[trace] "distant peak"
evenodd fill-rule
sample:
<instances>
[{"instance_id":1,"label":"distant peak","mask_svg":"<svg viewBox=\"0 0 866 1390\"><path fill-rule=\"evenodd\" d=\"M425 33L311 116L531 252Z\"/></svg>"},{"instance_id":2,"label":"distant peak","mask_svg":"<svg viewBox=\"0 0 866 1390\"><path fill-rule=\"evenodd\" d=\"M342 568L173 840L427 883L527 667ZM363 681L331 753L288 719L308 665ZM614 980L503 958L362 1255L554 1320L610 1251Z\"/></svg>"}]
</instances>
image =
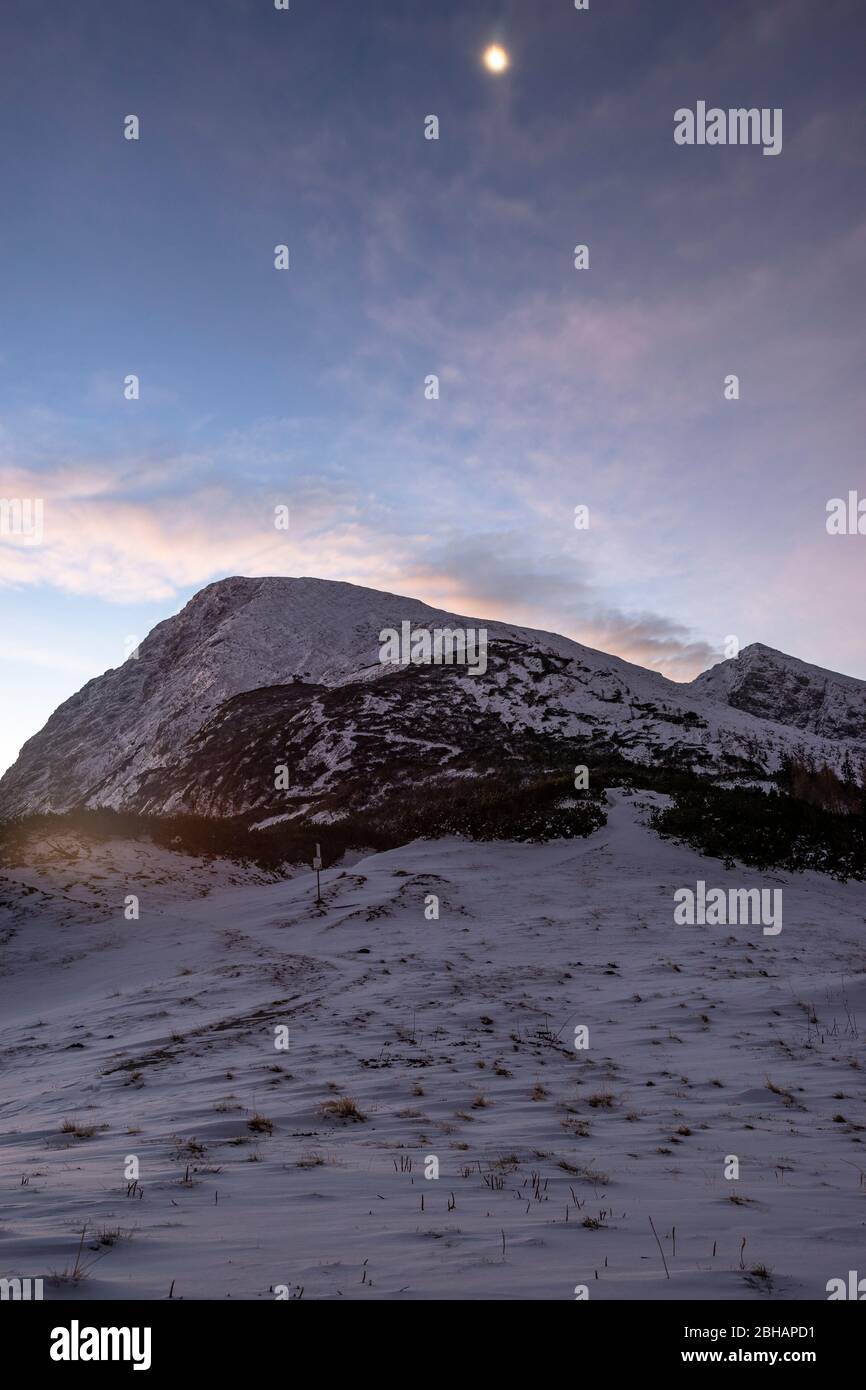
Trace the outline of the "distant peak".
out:
<instances>
[{"instance_id":1,"label":"distant peak","mask_svg":"<svg viewBox=\"0 0 866 1390\"><path fill-rule=\"evenodd\" d=\"M744 657L768 657L779 658L785 661L794 661L798 659L760 642L754 642L741 649L739 656L740 660Z\"/></svg>"}]
</instances>

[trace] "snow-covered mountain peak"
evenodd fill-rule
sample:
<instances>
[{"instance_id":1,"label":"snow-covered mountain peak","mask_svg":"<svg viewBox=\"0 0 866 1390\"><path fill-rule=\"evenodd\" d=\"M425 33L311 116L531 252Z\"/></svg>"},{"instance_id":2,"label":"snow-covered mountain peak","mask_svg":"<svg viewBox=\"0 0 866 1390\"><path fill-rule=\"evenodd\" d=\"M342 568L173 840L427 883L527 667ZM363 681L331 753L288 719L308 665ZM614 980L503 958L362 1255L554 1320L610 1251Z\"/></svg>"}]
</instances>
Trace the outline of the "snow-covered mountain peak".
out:
<instances>
[{"instance_id":1,"label":"snow-covered mountain peak","mask_svg":"<svg viewBox=\"0 0 866 1390\"><path fill-rule=\"evenodd\" d=\"M822 737L863 741L866 725L866 682L813 665L760 643L754 643L742 650L738 657L722 662L699 676L690 685L691 690L761 718L804 730Z\"/></svg>"},{"instance_id":2,"label":"snow-covered mountain peak","mask_svg":"<svg viewBox=\"0 0 866 1390\"><path fill-rule=\"evenodd\" d=\"M383 796L406 776L428 781L441 777L477 775L540 758L556 767L585 754L722 771L773 772L785 757L804 747L817 759L840 767L848 751L866 758L866 683L823 671L756 643L686 686L556 634L450 613L405 596L317 578L234 577L206 586L175 616L159 624L124 665L92 681L56 711L0 782L0 816L102 805L161 814L183 810L222 815L258 810L272 815L286 810L286 794L274 795L274 768L281 761L292 764L292 813L307 814ZM408 622L413 627L475 628L487 631L487 669L473 677L464 666L388 665L380 661L380 634Z\"/></svg>"}]
</instances>

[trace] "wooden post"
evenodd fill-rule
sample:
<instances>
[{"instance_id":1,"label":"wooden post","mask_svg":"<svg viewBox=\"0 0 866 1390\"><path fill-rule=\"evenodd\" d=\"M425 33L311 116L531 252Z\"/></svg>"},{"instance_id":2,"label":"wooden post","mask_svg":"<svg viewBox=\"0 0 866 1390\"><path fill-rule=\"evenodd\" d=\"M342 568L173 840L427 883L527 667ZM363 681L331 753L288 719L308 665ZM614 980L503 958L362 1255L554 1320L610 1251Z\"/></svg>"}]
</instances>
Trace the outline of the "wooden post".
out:
<instances>
[{"instance_id":1,"label":"wooden post","mask_svg":"<svg viewBox=\"0 0 866 1390\"><path fill-rule=\"evenodd\" d=\"M316 853L313 862L313 867L316 871L317 875L317 897L316 902L318 906L322 904L320 888L320 872L322 867L321 848L317 842L316 849Z\"/></svg>"}]
</instances>

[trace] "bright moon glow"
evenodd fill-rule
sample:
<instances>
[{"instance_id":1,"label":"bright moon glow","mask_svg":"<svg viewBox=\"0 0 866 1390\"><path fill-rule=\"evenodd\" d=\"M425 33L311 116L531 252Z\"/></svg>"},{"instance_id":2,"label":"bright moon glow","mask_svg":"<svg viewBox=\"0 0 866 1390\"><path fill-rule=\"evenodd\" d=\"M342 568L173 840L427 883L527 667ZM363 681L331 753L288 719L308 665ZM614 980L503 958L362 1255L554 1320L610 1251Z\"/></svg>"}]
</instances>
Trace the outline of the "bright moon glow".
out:
<instances>
[{"instance_id":1,"label":"bright moon glow","mask_svg":"<svg viewBox=\"0 0 866 1390\"><path fill-rule=\"evenodd\" d=\"M506 70L509 65L509 57L506 51L500 45L492 45L486 51L484 55L484 63L488 70L495 73L500 73Z\"/></svg>"}]
</instances>

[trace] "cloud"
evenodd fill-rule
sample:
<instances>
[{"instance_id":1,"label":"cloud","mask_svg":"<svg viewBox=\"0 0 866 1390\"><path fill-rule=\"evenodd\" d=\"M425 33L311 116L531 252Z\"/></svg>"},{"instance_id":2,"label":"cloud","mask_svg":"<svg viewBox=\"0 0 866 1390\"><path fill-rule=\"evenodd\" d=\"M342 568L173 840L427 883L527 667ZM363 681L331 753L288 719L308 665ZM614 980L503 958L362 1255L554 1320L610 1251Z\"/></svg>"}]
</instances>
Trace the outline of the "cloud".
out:
<instances>
[{"instance_id":1,"label":"cloud","mask_svg":"<svg viewBox=\"0 0 866 1390\"><path fill-rule=\"evenodd\" d=\"M81 471L65 467L53 475L20 470L3 480L9 496L44 499L44 540L40 546L0 543L0 583L8 585L49 585L72 594L90 594L114 603L163 600L225 572L294 573L304 569L325 575L354 563L362 570L370 565L377 541L355 521L355 503L316 481L298 487L302 501L292 509L293 523L288 533L276 530L274 507L282 502L292 506L294 489L287 487L274 497L274 487L231 486L224 482L203 483L187 461L187 487L176 490L184 460L164 461L162 491L154 497L126 496L116 470L94 464Z\"/></svg>"},{"instance_id":2,"label":"cloud","mask_svg":"<svg viewBox=\"0 0 866 1390\"><path fill-rule=\"evenodd\" d=\"M43 545L26 549L0 544L0 583L10 586L49 585L67 593L96 596L109 603L162 602L226 574L312 574L410 594L439 606L558 631L686 679L711 657L711 648L692 641L681 627L656 614L621 614L564 556L557 567L531 553L525 534L511 529L496 533L452 532L444 542L440 525L427 532L384 526L374 509L365 509L358 489L339 490L317 478L295 481L278 495L272 484L231 489L226 483L201 485L193 463L191 484L184 493L129 500L109 471L93 465L81 472L65 467L52 476L19 470L12 480L20 496L44 495L45 536ZM290 506L291 524L288 533L274 529L274 507L281 501ZM177 482L177 472L167 465L160 474Z\"/></svg>"},{"instance_id":3,"label":"cloud","mask_svg":"<svg viewBox=\"0 0 866 1390\"><path fill-rule=\"evenodd\" d=\"M740 272L734 296L727 267L661 294L525 291L498 302L483 295L472 315L454 311L433 274L429 288L368 303L369 332L358 352L345 354L324 393L340 405L330 420L313 404L308 416L262 419L203 441L194 431L187 449L108 453L76 457L61 441L76 437L77 422L46 410L10 419L0 437L3 496L45 498L45 543L38 550L0 543L0 584L49 586L114 602L166 601L225 574L311 574L405 592L463 611L550 628L683 679L710 662L725 635L741 631L775 646L784 624L769 594L785 535L807 535L800 578L822 574L821 548L808 542L812 500L802 500L828 447L836 457L834 494L857 484L847 461L859 447L850 346L859 301L849 287L866 258L866 232L857 223L801 265L796 254ZM732 408L721 400L721 381L732 360L743 381L743 400ZM820 336L811 319L816 302L842 304L833 333ZM442 376L441 400L425 401L422 378L431 369ZM591 529L576 539L572 514L577 503L591 507ZM272 508L282 502L292 509L290 532L275 531ZM855 596L856 579L846 566L840 591ZM825 629L837 622L824 598Z\"/></svg>"},{"instance_id":4,"label":"cloud","mask_svg":"<svg viewBox=\"0 0 866 1390\"><path fill-rule=\"evenodd\" d=\"M578 564L554 566L548 558L528 559L519 534L505 532L492 535L455 535L444 545L437 544L412 567L409 577L414 592L433 604L477 616L555 631L589 646L659 670L674 680L689 680L720 657L708 643L695 639L685 627L653 612L622 613L604 599Z\"/></svg>"}]
</instances>

